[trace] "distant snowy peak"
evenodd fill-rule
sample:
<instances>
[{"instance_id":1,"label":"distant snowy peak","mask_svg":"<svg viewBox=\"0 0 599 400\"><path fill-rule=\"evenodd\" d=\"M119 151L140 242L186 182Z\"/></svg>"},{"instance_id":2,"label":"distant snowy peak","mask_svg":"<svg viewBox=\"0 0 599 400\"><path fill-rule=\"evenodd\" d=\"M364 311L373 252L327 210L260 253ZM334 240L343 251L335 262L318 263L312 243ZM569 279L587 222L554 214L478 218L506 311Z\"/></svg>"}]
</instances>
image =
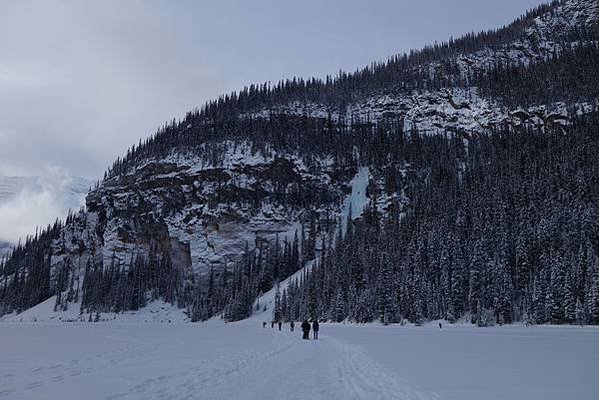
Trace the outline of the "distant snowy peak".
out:
<instances>
[{"instance_id":1,"label":"distant snowy peak","mask_svg":"<svg viewBox=\"0 0 599 400\"><path fill-rule=\"evenodd\" d=\"M25 188L29 186L35 185L37 179L33 177L16 177L0 176L0 205L5 202L15 197Z\"/></svg>"},{"instance_id":2,"label":"distant snowy peak","mask_svg":"<svg viewBox=\"0 0 599 400\"><path fill-rule=\"evenodd\" d=\"M38 193L47 190L53 190L61 194L62 203L63 208L70 209L77 209L83 204L81 198L86 195L92 185L91 181L85 178L75 177L62 178L37 176L0 176L0 206L9 201L14 199L24 192L31 193Z\"/></svg>"},{"instance_id":3,"label":"distant snowy peak","mask_svg":"<svg viewBox=\"0 0 599 400\"><path fill-rule=\"evenodd\" d=\"M0 241L0 258L1 260L4 255L8 255L12 249L13 248L13 244L10 243L5 241Z\"/></svg>"},{"instance_id":4,"label":"distant snowy peak","mask_svg":"<svg viewBox=\"0 0 599 400\"><path fill-rule=\"evenodd\" d=\"M18 239L34 233L36 226L42 226L49 223L58 218L64 218L69 210L75 211L84 205L85 196L93 183L85 178L66 176L60 173L53 172L43 176L0 176L0 256L9 253Z\"/></svg>"}]
</instances>

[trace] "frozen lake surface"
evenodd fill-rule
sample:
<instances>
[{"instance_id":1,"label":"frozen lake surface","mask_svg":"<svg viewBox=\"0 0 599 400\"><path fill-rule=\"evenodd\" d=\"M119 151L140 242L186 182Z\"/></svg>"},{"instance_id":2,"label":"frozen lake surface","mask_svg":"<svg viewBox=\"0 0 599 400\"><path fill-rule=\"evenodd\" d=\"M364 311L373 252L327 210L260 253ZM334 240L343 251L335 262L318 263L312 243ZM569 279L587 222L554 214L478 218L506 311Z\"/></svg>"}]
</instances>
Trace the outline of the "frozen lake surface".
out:
<instances>
[{"instance_id":1,"label":"frozen lake surface","mask_svg":"<svg viewBox=\"0 0 599 400\"><path fill-rule=\"evenodd\" d=\"M532 327L510 326L487 328L464 326L444 326L442 330L433 324L421 327L336 325L322 324L320 341L302 341L298 330L262 328L258 320L231 324L213 322L198 324L116 323L0 323L0 399L234 399L487 399L597 399L599 389L599 329L591 327Z\"/></svg>"}]
</instances>

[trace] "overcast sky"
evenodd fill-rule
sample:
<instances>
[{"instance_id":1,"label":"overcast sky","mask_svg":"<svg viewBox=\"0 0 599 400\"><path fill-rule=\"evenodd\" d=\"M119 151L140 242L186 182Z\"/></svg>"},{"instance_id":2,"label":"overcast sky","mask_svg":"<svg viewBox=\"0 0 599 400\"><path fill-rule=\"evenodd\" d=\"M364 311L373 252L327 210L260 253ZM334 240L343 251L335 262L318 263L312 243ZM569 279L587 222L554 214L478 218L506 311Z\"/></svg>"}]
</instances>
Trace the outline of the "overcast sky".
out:
<instances>
[{"instance_id":1,"label":"overcast sky","mask_svg":"<svg viewBox=\"0 0 599 400\"><path fill-rule=\"evenodd\" d=\"M0 175L43 175L46 171L60 169L63 173L91 178L99 177L107 166L130 145L149 135L166 120L182 117L186 111L219 95L255 82L275 81L292 76L323 76L336 73L340 69L351 71L388 56L473 31L502 26L543 0L294 0L142 1L53 1L1 0L0 5Z\"/></svg>"}]
</instances>

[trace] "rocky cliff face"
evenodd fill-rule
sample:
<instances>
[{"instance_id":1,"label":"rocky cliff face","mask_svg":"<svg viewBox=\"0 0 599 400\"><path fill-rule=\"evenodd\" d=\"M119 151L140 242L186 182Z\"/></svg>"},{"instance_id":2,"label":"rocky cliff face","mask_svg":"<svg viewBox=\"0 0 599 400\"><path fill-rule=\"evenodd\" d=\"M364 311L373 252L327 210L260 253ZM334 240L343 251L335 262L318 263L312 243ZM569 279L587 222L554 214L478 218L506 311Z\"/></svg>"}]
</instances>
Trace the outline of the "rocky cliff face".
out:
<instances>
[{"instance_id":1,"label":"rocky cliff face","mask_svg":"<svg viewBox=\"0 0 599 400\"><path fill-rule=\"evenodd\" d=\"M547 98L540 103L517 107L504 104L500 98L486 95L474 77L500 65L513 65L528 66L554 58L559 58L563 52L594 43L595 39L580 40L579 34L581 27L596 32L599 28L599 7L594 0L568 0L556 3L546 11L533 18L523 19L514 23L512 28L517 34L511 35L475 50L450 54L441 59L423 63L413 67L411 72L423 82L431 81L415 89L390 86L376 91L367 96L361 96L340 109L327 103L293 101L287 104L277 104L249 112L243 115L255 117L268 117L272 112L348 121L357 120L377 121L388 118L403 118L405 130L415 130L424 134L442 134L449 132L481 133L506 123L516 126L523 124L538 126L556 124L566 124L567 107L575 106L580 112L588 112L598 106L597 99L569 104ZM432 82L437 78L450 82L455 80L458 84L437 88Z\"/></svg>"},{"instance_id":2,"label":"rocky cliff face","mask_svg":"<svg viewBox=\"0 0 599 400\"><path fill-rule=\"evenodd\" d=\"M300 155L255 152L249 142L235 143L224 140L221 146L225 155L220 162L207 163L190 155L174 154L166 159L148 161L123 177L107 181L87 196L87 208L91 222L88 228L94 238L93 247L107 265L113 257L125 262L138 252L148 252L154 238L169 248L175 264L196 274L205 274L213 267L221 269L238 261L246 246L250 249L260 247L261 243L274 241L277 235L282 239L292 240L312 212L319 223L334 223L341 215L343 200L349 191L349 181L357 171L335 170L330 159L312 159L309 164Z\"/></svg>"}]
</instances>

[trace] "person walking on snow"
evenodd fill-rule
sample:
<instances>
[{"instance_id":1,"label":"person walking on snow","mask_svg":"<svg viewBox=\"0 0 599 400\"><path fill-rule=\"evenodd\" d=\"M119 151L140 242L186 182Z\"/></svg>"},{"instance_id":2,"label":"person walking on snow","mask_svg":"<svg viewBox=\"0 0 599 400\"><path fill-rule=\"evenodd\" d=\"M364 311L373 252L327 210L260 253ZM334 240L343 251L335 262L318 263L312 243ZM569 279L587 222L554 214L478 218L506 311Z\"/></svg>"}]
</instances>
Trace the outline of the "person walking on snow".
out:
<instances>
[{"instance_id":1,"label":"person walking on snow","mask_svg":"<svg viewBox=\"0 0 599 400\"><path fill-rule=\"evenodd\" d=\"M265 328L267 324L264 320L262 324L263 328Z\"/></svg>"},{"instance_id":2,"label":"person walking on snow","mask_svg":"<svg viewBox=\"0 0 599 400\"><path fill-rule=\"evenodd\" d=\"M278 329L280 332L282 327L282 323L280 320L278 323Z\"/></svg>"},{"instance_id":3,"label":"person walking on snow","mask_svg":"<svg viewBox=\"0 0 599 400\"><path fill-rule=\"evenodd\" d=\"M271 321L271 329L274 329L275 322L273 321Z\"/></svg>"},{"instance_id":4,"label":"person walking on snow","mask_svg":"<svg viewBox=\"0 0 599 400\"><path fill-rule=\"evenodd\" d=\"M316 340L318 339L319 329L319 323L317 319L314 319L313 322L312 327L314 339Z\"/></svg>"},{"instance_id":5,"label":"person walking on snow","mask_svg":"<svg viewBox=\"0 0 599 400\"><path fill-rule=\"evenodd\" d=\"M295 326L294 321L291 321L290 326L291 333L292 332L294 332L294 328Z\"/></svg>"},{"instance_id":6,"label":"person walking on snow","mask_svg":"<svg viewBox=\"0 0 599 400\"><path fill-rule=\"evenodd\" d=\"M311 327L310 328L310 324L306 319L302 322L301 326L303 333L303 339L308 340L309 340L309 334Z\"/></svg>"}]
</instances>

